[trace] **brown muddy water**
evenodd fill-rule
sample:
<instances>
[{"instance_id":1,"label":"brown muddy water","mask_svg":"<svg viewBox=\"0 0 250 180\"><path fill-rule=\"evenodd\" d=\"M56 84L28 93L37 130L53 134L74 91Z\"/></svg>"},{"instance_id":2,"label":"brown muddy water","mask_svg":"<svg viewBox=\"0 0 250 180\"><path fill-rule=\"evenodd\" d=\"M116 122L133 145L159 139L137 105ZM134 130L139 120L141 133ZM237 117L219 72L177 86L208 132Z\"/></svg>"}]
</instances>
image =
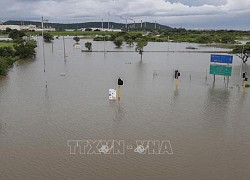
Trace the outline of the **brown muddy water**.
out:
<instances>
[{"instance_id":1,"label":"brown muddy water","mask_svg":"<svg viewBox=\"0 0 250 180\"><path fill-rule=\"evenodd\" d=\"M249 113L250 107L249 90L242 91L240 72L249 70L248 66L244 65L241 70L241 61L236 57L234 58L233 73L228 85L223 77L218 77L213 85L213 76L209 75L209 67L210 53L162 53L145 52L142 62L137 52L105 53L99 52L87 53L73 47L73 41L69 36L66 40L66 49L67 59L64 63L62 39L55 40L52 53L52 44L45 44L46 73L43 72L42 44L40 40L37 50L37 56L34 61L20 62L10 71L8 77L0 77L0 180L39 180L49 179L119 180L131 179L142 180L181 180L185 179L196 180L250 180L250 122ZM67 144L68 140L124 140L125 144L135 147L136 140L169 140L174 154L140 154L127 149L123 155L108 154L70 154L70 149ZM190 44L160 43L150 43L144 50L184 50ZM121 88L121 100L114 102L108 101L108 89L112 88L117 89L117 77L124 79L124 84ZM181 73L179 88L176 89L173 72L177 68ZM93 42L93 50L104 50L104 42ZM114 45L110 42L105 42L105 50L115 50ZM202 47L197 50L221 50ZM135 50L123 45L122 50ZM85 40L81 40L82 49ZM47 80L48 89L44 88Z\"/></svg>"}]
</instances>

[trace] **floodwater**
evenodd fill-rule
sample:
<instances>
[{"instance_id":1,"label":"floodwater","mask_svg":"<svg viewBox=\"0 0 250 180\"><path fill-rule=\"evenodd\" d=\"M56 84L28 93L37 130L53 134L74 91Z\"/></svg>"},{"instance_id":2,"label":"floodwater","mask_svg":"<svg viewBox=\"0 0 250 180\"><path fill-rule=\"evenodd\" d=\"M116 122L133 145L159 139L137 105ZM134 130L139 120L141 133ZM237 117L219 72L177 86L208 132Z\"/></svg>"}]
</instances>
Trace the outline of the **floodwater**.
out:
<instances>
[{"instance_id":1,"label":"floodwater","mask_svg":"<svg viewBox=\"0 0 250 180\"><path fill-rule=\"evenodd\" d=\"M250 176L250 126L249 113L250 107L249 90L242 90L240 72L249 70L247 65L241 66L241 61L235 56L233 67L233 74L228 83L221 76L215 77L217 82L213 83L213 76L209 75L209 67L210 53L189 53L145 52L141 61L139 53L133 52L107 52L83 52L79 49L73 48L73 41L69 36L66 40L66 62L64 62L63 43L62 39L55 40L52 53L52 44L45 44L46 73L44 73L44 65L41 40L38 45L36 60L17 63L15 67L11 69L7 77L0 77L0 180L35 180L53 179L115 180L119 179L154 180L180 180L184 179L197 180L209 180L213 179L228 180L248 180ZM132 150L127 150L124 155L71 154L67 144L68 140L124 140L126 144L135 147L136 140L169 140L174 154L163 154L153 155L136 153ZM149 43L145 50L183 50L191 44L163 43ZM108 97L108 90L112 88L117 89L117 77L124 79L124 84L121 88L121 100L109 102ZM111 42L93 42L93 50L101 50L117 50ZM178 90L173 79L173 73L176 68L181 74ZM135 50L123 45L122 50ZM212 50L204 47L197 50ZM82 47L86 40L81 40ZM48 89L45 88L46 80Z\"/></svg>"}]
</instances>

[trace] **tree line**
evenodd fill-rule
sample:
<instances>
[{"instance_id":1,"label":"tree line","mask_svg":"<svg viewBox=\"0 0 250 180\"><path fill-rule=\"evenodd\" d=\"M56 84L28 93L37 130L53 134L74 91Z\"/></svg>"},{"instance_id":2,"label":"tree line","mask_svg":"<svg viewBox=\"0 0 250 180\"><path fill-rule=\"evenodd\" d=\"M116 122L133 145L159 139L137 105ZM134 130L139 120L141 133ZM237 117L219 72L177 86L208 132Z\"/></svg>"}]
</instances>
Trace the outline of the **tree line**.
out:
<instances>
[{"instance_id":1,"label":"tree line","mask_svg":"<svg viewBox=\"0 0 250 180\"><path fill-rule=\"evenodd\" d=\"M29 38L24 38L26 35L25 31L19 31L15 29L13 30L8 30L7 28L8 36L8 37L13 39L14 45L12 46L8 46L0 47L0 75L6 75L8 72L9 68L11 68L16 61L23 59L29 59L35 57L36 53L35 49L37 46L37 45L36 41L32 40Z\"/></svg>"}]
</instances>

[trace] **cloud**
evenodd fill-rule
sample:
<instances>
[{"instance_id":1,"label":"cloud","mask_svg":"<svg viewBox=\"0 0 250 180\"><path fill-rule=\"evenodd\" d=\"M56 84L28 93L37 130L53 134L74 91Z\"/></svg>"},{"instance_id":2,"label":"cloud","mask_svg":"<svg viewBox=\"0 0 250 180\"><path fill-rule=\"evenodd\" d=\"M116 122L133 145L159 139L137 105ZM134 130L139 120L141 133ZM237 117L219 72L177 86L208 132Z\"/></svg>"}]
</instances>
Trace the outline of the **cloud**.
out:
<instances>
[{"instance_id":1,"label":"cloud","mask_svg":"<svg viewBox=\"0 0 250 180\"><path fill-rule=\"evenodd\" d=\"M39 20L43 16L53 22L72 22L95 21L101 21L101 19L115 21L125 21L120 17L129 17L137 21L143 20L152 22L156 20L157 22L176 27L199 28L219 28L242 29L250 29L250 24L248 23L246 18L250 16L250 0L80 0L21 0L8 0L10 1L0 0L0 9L1 7L0 17L4 20L14 19L15 20Z\"/></svg>"},{"instance_id":2,"label":"cloud","mask_svg":"<svg viewBox=\"0 0 250 180\"><path fill-rule=\"evenodd\" d=\"M179 2L186 5L193 6L201 6L206 4L207 5L214 5L216 6L221 5L225 5L227 2L227 0L178 0L178 2ZM172 3L176 2L176 0L165 0L170 2Z\"/></svg>"}]
</instances>

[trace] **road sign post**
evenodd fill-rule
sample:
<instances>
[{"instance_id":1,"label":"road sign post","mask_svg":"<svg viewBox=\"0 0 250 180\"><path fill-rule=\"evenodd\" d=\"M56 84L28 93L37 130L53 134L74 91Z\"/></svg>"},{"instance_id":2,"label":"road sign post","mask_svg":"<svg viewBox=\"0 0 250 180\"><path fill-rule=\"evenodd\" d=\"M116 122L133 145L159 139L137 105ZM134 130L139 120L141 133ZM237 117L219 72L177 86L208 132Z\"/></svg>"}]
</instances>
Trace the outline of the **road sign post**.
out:
<instances>
[{"instance_id":1,"label":"road sign post","mask_svg":"<svg viewBox=\"0 0 250 180\"><path fill-rule=\"evenodd\" d=\"M209 61L213 63L228 64L232 64L233 62L233 56L231 55L220 55L212 54L211 57L211 61Z\"/></svg>"},{"instance_id":2,"label":"road sign post","mask_svg":"<svg viewBox=\"0 0 250 180\"><path fill-rule=\"evenodd\" d=\"M229 55L223 55L211 54L210 65L210 74L214 76L215 77L213 79L215 84L216 76L217 75L218 75L224 76L224 80L226 76L227 78L227 85L229 82L229 77L232 76L232 66L231 66L233 62L233 56Z\"/></svg>"},{"instance_id":3,"label":"road sign post","mask_svg":"<svg viewBox=\"0 0 250 180\"><path fill-rule=\"evenodd\" d=\"M247 76L247 72L243 72L245 73L242 73L243 83L243 87L245 90L246 86L248 80Z\"/></svg>"},{"instance_id":4,"label":"road sign post","mask_svg":"<svg viewBox=\"0 0 250 180\"><path fill-rule=\"evenodd\" d=\"M118 90L117 94L118 96L118 100L120 100L120 89L122 85L123 87L123 81L119 76L117 83L118 81Z\"/></svg>"},{"instance_id":5,"label":"road sign post","mask_svg":"<svg viewBox=\"0 0 250 180\"><path fill-rule=\"evenodd\" d=\"M180 87L179 86L179 78L181 74L180 73L178 70L175 70L175 72L174 76L176 80L176 88Z\"/></svg>"},{"instance_id":6,"label":"road sign post","mask_svg":"<svg viewBox=\"0 0 250 180\"><path fill-rule=\"evenodd\" d=\"M175 74L174 75L175 79L178 79L180 75L180 72L177 70L175 70Z\"/></svg>"},{"instance_id":7,"label":"road sign post","mask_svg":"<svg viewBox=\"0 0 250 180\"><path fill-rule=\"evenodd\" d=\"M212 64L211 66L210 64L210 74L215 75L227 76L231 76L232 74L232 66L229 66Z\"/></svg>"},{"instance_id":8,"label":"road sign post","mask_svg":"<svg viewBox=\"0 0 250 180\"><path fill-rule=\"evenodd\" d=\"M118 100L120 100L120 85L118 85L118 89L117 93L118 97Z\"/></svg>"},{"instance_id":9,"label":"road sign post","mask_svg":"<svg viewBox=\"0 0 250 180\"><path fill-rule=\"evenodd\" d=\"M109 89L109 100L116 100L116 90L114 89Z\"/></svg>"}]
</instances>

